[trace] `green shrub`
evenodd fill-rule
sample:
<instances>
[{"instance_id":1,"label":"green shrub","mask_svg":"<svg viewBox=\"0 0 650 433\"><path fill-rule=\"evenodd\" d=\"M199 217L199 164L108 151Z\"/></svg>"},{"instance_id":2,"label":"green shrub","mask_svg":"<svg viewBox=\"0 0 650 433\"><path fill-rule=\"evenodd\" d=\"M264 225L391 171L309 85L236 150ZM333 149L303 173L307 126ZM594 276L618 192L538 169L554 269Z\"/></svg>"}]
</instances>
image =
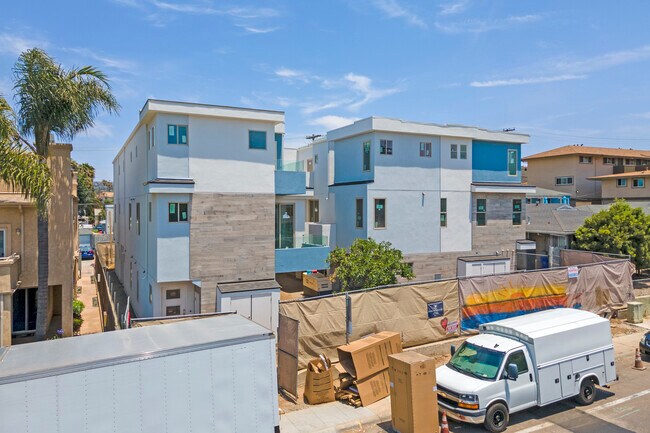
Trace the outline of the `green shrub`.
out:
<instances>
[{"instance_id":1,"label":"green shrub","mask_svg":"<svg viewBox=\"0 0 650 433\"><path fill-rule=\"evenodd\" d=\"M73 303L73 317L76 319L81 319L81 315L83 310L85 306L82 301L78 300L74 300Z\"/></svg>"}]
</instances>

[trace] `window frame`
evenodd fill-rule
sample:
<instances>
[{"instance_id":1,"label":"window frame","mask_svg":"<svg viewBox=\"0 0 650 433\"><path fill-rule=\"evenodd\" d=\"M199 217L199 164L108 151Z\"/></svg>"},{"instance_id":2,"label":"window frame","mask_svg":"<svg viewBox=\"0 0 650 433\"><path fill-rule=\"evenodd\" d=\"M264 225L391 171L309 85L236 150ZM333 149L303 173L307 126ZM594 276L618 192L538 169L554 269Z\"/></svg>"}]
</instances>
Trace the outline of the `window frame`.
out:
<instances>
[{"instance_id":1,"label":"window frame","mask_svg":"<svg viewBox=\"0 0 650 433\"><path fill-rule=\"evenodd\" d=\"M606 165L615 165L616 163L616 158L608 157L603 157L603 164Z\"/></svg>"},{"instance_id":2,"label":"window frame","mask_svg":"<svg viewBox=\"0 0 650 433\"><path fill-rule=\"evenodd\" d=\"M450 159L458 159L458 146L459 145L451 143L453 144L450 144Z\"/></svg>"},{"instance_id":3,"label":"window frame","mask_svg":"<svg viewBox=\"0 0 650 433\"><path fill-rule=\"evenodd\" d=\"M132 205L130 201L128 204L128 220L129 232L132 228Z\"/></svg>"},{"instance_id":4,"label":"window frame","mask_svg":"<svg viewBox=\"0 0 650 433\"><path fill-rule=\"evenodd\" d=\"M248 146L249 150L267 150L267 131L253 130L248 130ZM252 141L253 135L251 134L263 134L264 136L264 147L252 146L253 140Z\"/></svg>"},{"instance_id":5,"label":"window frame","mask_svg":"<svg viewBox=\"0 0 650 433\"><path fill-rule=\"evenodd\" d=\"M2 233L2 236L0 244L0 258L7 257L7 247L6 249L7 241L7 236L8 230L4 227L0 229L0 233Z\"/></svg>"},{"instance_id":6,"label":"window frame","mask_svg":"<svg viewBox=\"0 0 650 433\"><path fill-rule=\"evenodd\" d=\"M172 145L182 145L184 146L189 145L189 128L187 124L167 124L167 144ZM180 139L181 135L180 129L185 128L185 138L186 142L182 143ZM171 128L169 127L173 127L174 133L170 135ZM173 134L174 137L174 141L169 141Z\"/></svg>"},{"instance_id":7,"label":"window frame","mask_svg":"<svg viewBox=\"0 0 650 433\"><path fill-rule=\"evenodd\" d=\"M509 354L506 361L505 366L506 370L509 364L513 363L517 366L518 370L518 374L521 375L529 372L530 368L528 364L528 361L523 350L518 350ZM521 371L519 371L519 365L513 362L511 362L511 358L515 355L519 355L520 353L523 359L526 364L526 369Z\"/></svg>"},{"instance_id":8,"label":"window frame","mask_svg":"<svg viewBox=\"0 0 650 433\"><path fill-rule=\"evenodd\" d=\"M475 203L476 207L476 225L479 226L486 226L487 224L487 199L485 198L477 198ZM479 201L483 201L483 211L479 211ZM483 215L481 221L479 221L479 215Z\"/></svg>"},{"instance_id":9,"label":"window frame","mask_svg":"<svg viewBox=\"0 0 650 433\"><path fill-rule=\"evenodd\" d=\"M380 154L383 155L392 156L393 154L393 140L389 139L380 139Z\"/></svg>"},{"instance_id":10,"label":"window frame","mask_svg":"<svg viewBox=\"0 0 650 433\"><path fill-rule=\"evenodd\" d=\"M189 216L189 202L168 202L168 223L180 223L189 222L190 217ZM181 219L182 212L181 209L181 205L185 205L186 219ZM173 214L170 209L172 205L175 205L175 210ZM177 216L175 221L170 220L172 215Z\"/></svg>"},{"instance_id":11,"label":"window frame","mask_svg":"<svg viewBox=\"0 0 650 433\"><path fill-rule=\"evenodd\" d=\"M360 197L356 197L358 198L355 198L355 228L358 229L363 229L364 227L364 199ZM360 215L359 213L360 210ZM359 224L360 221L360 226Z\"/></svg>"},{"instance_id":12,"label":"window frame","mask_svg":"<svg viewBox=\"0 0 650 433\"><path fill-rule=\"evenodd\" d=\"M459 155L459 159L463 160L467 160L468 154L468 148L467 144L460 144Z\"/></svg>"},{"instance_id":13,"label":"window frame","mask_svg":"<svg viewBox=\"0 0 650 433\"><path fill-rule=\"evenodd\" d=\"M638 189L645 188L645 179L643 178L634 178L632 182L632 188L636 188ZM636 187L635 184L635 183L637 183ZM640 184L639 186L639 182L640 180Z\"/></svg>"},{"instance_id":14,"label":"window frame","mask_svg":"<svg viewBox=\"0 0 650 433\"><path fill-rule=\"evenodd\" d=\"M313 172L313 165L314 163L312 158L308 158L307 160L306 158L306 169L305 167L306 172L310 173Z\"/></svg>"},{"instance_id":15,"label":"window frame","mask_svg":"<svg viewBox=\"0 0 650 433\"><path fill-rule=\"evenodd\" d=\"M387 198L378 197L373 199L374 204L373 209L373 228L376 230L383 230L387 228ZM377 226L377 201L383 201L383 226Z\"/></svg>"},{"instance_id":16,"label":"window frame","mask_svg":"<svg viewBox=\"0 0 650 433\"><path fill-rule=\"evenodd\" d=\"M307 201L307 222L315 223L319 223L320 220L319 215L319 204L320 200L316 199L311 199Z\"/></svg>"},{"instance_id":17,"label":"window frame","mask_svg":"<svg viewBox=\"0 0 650 433\"><path fill-rule=\"evenodd\" d=\"M507 169L508 175L509 177L513 177L517 176L518 169L517 165L518 153L517 149L507 149ZM511 169L510 160L510 156L513 152L514 154L514 173L511 172L510 167Z\"/></svg>"},{"instance_id":18,"label":"window frame","mask_svg":"<svg viewBox=\"0 0 650 433\"><path fill-rule=\"evenodd\" d=\"M594 157L590 156L579 155L579 163L582 164L593 164L593 158Z\"/></svg>"},{"instance_id":19,"label":"window frame","mask_svg":"<svg viewBox=\"0 0 650 433\"><path fill-rule=\"evenodd\" d=\"M555 185L558 186L572 186L573 184L573 176L559 176L555 178ZM567 182L561 182L564 178Z\"/></svg>"},{"instance_id":20,"label":"window frame","mask_svg":"<svg viewBox=\"0 0 650 433\"><path fill-rule=\"evenodd\" d=\"M137 235L139 236L141 232L140 225L140 202L136 202L136 227Z\"/></svg>"},{"instance_id":21,"label":"window frame","mask_svg":"<svg viewBox=\"0 0 650 433\"><path fill-rule=\"evenodd\" d=\"M152 202L150 201L148 201L148 221L151 222L152 222Z\"/></svg>"},{"instance_id":22,"label":"window frame","mask_svg":"<svg viewBox=\"0 0 650 433\"><path fill-rule=\"evenodd\" d=\"M522 224L523 203L522 199L513 199L512 202L512 225L515 226L521 226ZM519 201L519 210L516 210L516 206L515 203ZM518 216L518 222L516 222L516 216Z\"/></svg>"},{"instance_id":23,"label":"window frame","mask_svg":"<svg viewBox=\"0 0 650 433\"><path fill-rule=\"evenodd\" d=\"M431 158L432 156L432 142L420 142L420 157L426 157Z\"/></svg>"},{"instance_id":24,"label":"window frame","mask_svg":"<svg viewBox=\"0 0 650 433\"><path fill-rule=\"evenodd\" d=\"M447 227L447 198L445 197L441 197L440 200L440 227Z\"/></svg>"},{"instance_id":25,"label":"window frame","mask_svg":"<svg viewBox=\"0 0 650 433\"><path fill-rule=\"evenodd\" d=\"M625 178L617 178L616 181L616 187L619 188L626 188L627 186L627 179Z\"/></svg>"},{"instance_id":26,"label":"window frame","mask_svg":"<svg viewBox=\"0 0 650 433\"><path fill-rule=\"evenodd\" d=\"M364 141L362 144L362 171L365 172L369 172L371 169L371 141Z\"/></svg>"}]
</instances>

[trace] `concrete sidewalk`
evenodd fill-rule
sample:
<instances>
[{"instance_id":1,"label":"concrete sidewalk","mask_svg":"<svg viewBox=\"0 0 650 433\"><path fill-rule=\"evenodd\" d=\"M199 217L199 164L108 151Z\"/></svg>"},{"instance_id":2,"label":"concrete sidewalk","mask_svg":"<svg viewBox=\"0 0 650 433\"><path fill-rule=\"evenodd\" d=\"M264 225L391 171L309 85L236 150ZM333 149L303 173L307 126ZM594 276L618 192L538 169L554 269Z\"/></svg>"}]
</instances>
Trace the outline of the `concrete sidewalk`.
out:
<instances>
[{"instance_id":1,"label":"concrete sidewalk","mask_svg":"<svg viewBox=\"0 0 650 433\"><path fill-rule=\"evenodd\" d=\"M311 406L306 409L291 412L281 415L281 433L329 433L390 431L391 412L390 403L390 396L366 407L355 408L338 401L319 405ZM629 368L634 362L634 351L645 328L650 329L650 318L646 318L643 324L637 325L639 332L615 336L613 340L616 354L617 368Z\"/></svg>"}]
</instances>

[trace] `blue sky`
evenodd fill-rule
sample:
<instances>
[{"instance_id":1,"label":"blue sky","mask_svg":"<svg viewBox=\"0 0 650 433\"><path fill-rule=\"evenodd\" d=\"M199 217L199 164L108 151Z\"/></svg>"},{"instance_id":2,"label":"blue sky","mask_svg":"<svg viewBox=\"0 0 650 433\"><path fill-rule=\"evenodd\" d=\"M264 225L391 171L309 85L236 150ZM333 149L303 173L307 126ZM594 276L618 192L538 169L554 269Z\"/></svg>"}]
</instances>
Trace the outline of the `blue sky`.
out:
<instances>
[{"instance_id":1,"label":"blue sky","mask_svg":"<svg viewBox=\"0 0 650 433\"><path fill-rule=\"evenodd\" d=\"M138 113L147 97L282 110L286 112L286 142L293 148L303 143L305 134L321 133L356 119L374 115L437 123L469 124L493 129L512 128L532 135L530 144L524 147L524 155L568 144L650 149L650 29L647 25L650 2L562 1L493 1L465 0L433 1L387 0L268 1L166 0L6 1L0 26L0 93L12 98L12 67L20 52L35 45L43 48L65 66L95 65L107 73L122 108L118 116L100 116L94 129L74 139L74 158L96 166L98 178L112 178L112 160L137 121Z\"/></svg>"}]
</instances>

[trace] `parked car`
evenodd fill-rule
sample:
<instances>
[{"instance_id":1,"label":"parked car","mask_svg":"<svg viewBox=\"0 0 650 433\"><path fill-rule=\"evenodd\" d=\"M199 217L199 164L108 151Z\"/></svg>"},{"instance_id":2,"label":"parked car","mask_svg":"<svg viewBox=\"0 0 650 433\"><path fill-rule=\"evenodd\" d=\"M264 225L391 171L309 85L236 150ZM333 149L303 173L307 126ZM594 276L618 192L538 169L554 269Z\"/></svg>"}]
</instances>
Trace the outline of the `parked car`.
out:
<instances>
[{"instance_id":1,"label":"parked car","mask_svg":"<svg viewBox=\"0 0 650 433\"><path fill-rule=\"evenodd\" d=\"M597 390L595 385L604 386L617 379L614 351L609 320L592 313L575 309L559 308L479 325L480 334L469 338L455 351L452 346L452 359L446 364L436 369L439 410L445 409L449 417L459 421L483 425L489 431L495 433L504 431L508 425L510 414L536 406L543 406L572 397L580 404L589 406L595 399Z\"/></svg>"},{"instance_id":2,"label":"parked car","mask_svg":"<svg viewBox=\"0 0 650 433\"><path fill-rule=\"evenodd\" d=\"M101 234L102 234L106 232L106 225L102 223L100 224L99 224L94 228Z\"/></svg>"},{"instance_id":3,"label":"parked car","mask_svg":"<svg viewBox=\"0 0 650 433\"><path fill-rule=\"evenodd\" d=\"M83 260L90 259L94 259L94 251L90 245L81 245L80 247L81 259Z\"/></svg>"},{"instance_id":4,"label":"parked car","mask_svg":"<svg viewBox=\"0 0 650 433\"><path fill-rule=\"evenodd\" d=\"M649 331L644 334L639 344L640 353L643 355L649 355L650 357L650 331Z\"/></svg>"}]
</instances>

